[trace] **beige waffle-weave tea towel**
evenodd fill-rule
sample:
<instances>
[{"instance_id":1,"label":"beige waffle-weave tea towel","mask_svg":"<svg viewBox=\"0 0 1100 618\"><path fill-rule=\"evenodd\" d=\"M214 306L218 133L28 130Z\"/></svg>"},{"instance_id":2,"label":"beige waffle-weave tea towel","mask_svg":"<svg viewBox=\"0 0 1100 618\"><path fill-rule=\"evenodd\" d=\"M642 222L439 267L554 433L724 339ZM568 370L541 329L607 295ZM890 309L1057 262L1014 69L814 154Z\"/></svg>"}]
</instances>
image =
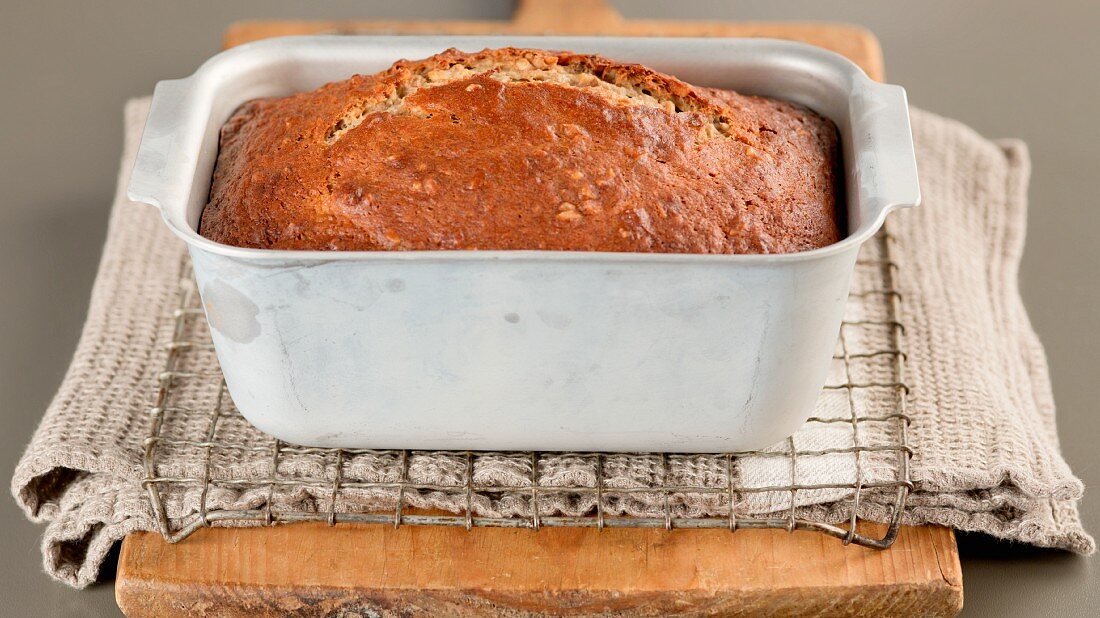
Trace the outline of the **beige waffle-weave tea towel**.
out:
<instances>
[{"instance_id":1,"label":"beige waffle-weave tea towel","mask_svg":"<svg viewBox=\"0 0 1100 618\"><path fill-rule=\"evenodd\" d=\"M899 265L897 285L905 294L900 321L907 325L908 381L914 390L910 400L913 491L904 518L907 524L936 523L1029 543L1090 553L1095 542L1080 526L1076 504L1083 491L1060 454L1054 422L1054 409L1044 353L1028 321L1017 288L1017 270L1023 247L1029 165L1025 147L1017 142L989 142L961 124L914 109L913 122L924 201L920 208L892 215L892 259ZM123 194L149 101L142 98L126 107L126 144L108 236L84 332L67 375L14 474L11 490L30 518L47 524L42 545L46 571L75 587L93 582L111 545L131 531L158 529L142 480L142 443L149 431L149 414L165 355L165 315L176 305L183 248L153 209L128 202ZM781 458L740 461L740 485L762 487L790 483L790 465ZM824 458L798 472L800 484L851 483L852 463L838 458ZM270 452L244 453L218 464L217 473L260 480L269 476ZM836 520L837 491L798 493L795 505L803 516ZM267 493L216 490L202 496L207 508L258 508ZM799 447L846 446L851 434L809 426L794 436ZM447 458L424 455L412 471L428 480L447 481L456 474ZM669 473L725 482L724 472L705 459L689 459ZM644 465L618 469L608 461L608 483L642 484L656 480ZM166 495L166 507L173 518L197 513L198 489ZM761 515L790 509L789 494L780 493L780 501L747 498L738 515ZM585 463L561 457L546 474L586 479ZM523 515L523 504L478 500L479 513ZM386 463L365 458L349 464L349 473L386 477ZM489 461L481 474L490 481L524 472L510 468L513 462ZM166 472L194 475L201 461L166 456ZM879 521L888 516L888 502L871 499L861 505L860 516ZM720 514L724 506L703 501L676 505L693 515ZM636 515L656 512L644 494L620 511ZM539 507L574 514L592 505L567 500ZM176 426L177 436L202 441L205 424ZM456 508L446 497L426 495L413 500L416 505ZM208 407L212 393L196 388L181 395ZM873 457L863 462L867 479L884 472ZM351 494L347 499L375 505L386 496ZM288 473L305 472L323 464L303 459ZM237 439L263 438L252 427L239 426ZM298 508L311 504L308 493L295 497ZM827 415L831 404L823 399L817 413Z\"/></svg>"}]
</instances>

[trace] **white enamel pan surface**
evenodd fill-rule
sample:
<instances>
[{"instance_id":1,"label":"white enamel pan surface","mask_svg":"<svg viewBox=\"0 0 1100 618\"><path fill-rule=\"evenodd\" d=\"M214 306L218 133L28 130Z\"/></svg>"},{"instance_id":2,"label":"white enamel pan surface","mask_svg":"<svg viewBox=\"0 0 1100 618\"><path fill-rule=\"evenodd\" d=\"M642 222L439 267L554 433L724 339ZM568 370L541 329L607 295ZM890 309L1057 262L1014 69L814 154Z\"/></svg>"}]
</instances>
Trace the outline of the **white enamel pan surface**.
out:
<instances>
[{"instance_id":1,"label":"white enamel pan surface","mask_svg":"<svg viewBox=\"0 0 1100 618\"><path fill-rule=\"evenodd\" d=\"M917 205L920 198L904 89L874 82L842 56L801 44L771 40L523 37L330 37L271 38L216 55L189 78L158 83L129 188L130 198L158 207L170 228L188 244L216 350L231 395L244 416L265 432L292 443L345 448L488 449L708 452L762 448L792 433L810 414L832 357L858 249L879 229L890 210ZM842 242L817 250L787 255L703 255L520 251L345 252L260 250L216 244L195 233L207 199L220 126L237 106L250 99L307 90L360 73L378 72L399 58L423 58L450 47L470 51L510 45L598 53L617 60L641 63L693 83L789 99L831 118L842 132L848 233Z\"/></svg>"}]
</instances>

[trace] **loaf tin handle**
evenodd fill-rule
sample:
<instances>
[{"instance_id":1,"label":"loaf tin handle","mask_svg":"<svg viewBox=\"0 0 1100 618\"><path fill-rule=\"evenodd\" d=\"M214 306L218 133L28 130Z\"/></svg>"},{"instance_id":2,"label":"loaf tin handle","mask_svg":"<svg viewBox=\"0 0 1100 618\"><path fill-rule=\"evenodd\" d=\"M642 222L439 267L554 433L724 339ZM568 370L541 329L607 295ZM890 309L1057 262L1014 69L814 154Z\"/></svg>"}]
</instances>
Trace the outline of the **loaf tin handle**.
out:
<instances>
[{"instance_id":1,"label":"loaf tin handle","mask_svg":"<svg viewBox=\"0 0 1100 618\"><path fill-rule=\"evenodd\" d=\"M906 93L903 87L868 82L867 88L856 90L857 96L865 97L862 114L853 119L853 133L862 143L856 148L858 177L865 200L861 216L880 225L886 214L895 209L918 206L921 200L921 195Z\"/></svg>"},{"instance_id":2,"label":"loaf tin handle","mask_svg":"<svg viewBox=\"0 0 1100 618\"><path fill-rule=\"evenodd\" d=\"M162 210L181 203L189 197L191 179L196 163L194 155L200 149L190 142L202 137L202 121L193 117L198 106L191 104L191 79L160 81L156 87L133 167L127 194L132 201L148 203Z\"/></svg>"}]
</instances>

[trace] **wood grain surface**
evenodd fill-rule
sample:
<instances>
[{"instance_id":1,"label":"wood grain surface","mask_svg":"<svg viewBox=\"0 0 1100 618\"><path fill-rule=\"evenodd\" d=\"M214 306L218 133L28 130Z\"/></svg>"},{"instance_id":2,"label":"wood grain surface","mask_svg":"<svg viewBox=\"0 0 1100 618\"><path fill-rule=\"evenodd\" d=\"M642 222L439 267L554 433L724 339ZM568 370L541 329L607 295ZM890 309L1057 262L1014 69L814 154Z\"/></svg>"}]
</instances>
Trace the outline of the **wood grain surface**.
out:
<instances>
[{"instance_id":1,"label":"wood grain surface","mask_svg":"<svg viewBox=\"0 0 1100 618\"><path fill-rule=\"evenodd\" d=\"M275 616L290 613L309 616L378 615L424 616L463 615L620 615L659 616L819 614L861 616L953 615L961 604L961 574L952 531L939 527L904 527L894 547L883 551L843 545L836 539L812 532L700 530L553 529L531 530L492 528L474 529L409 526L293 524L271 528L202 529L181 543L170 545L153 532L129 536L123 547L115 590L120 606L128 616Z\"/></svg>"},{"instance_id":2,"label":"wood grain surface","mask_svg":"<svg viewBox=\"0 0 1100 618\"><path fill-rule=\"evenodd\" d=\"M222 45L227 48L259 39L280 36L326 33L381 34L561 34L569 35L763 37L796 40L812 44L840 53L860 65L870 77L881 81L883 77L883 57L877 38L866 29L855 25L826 23L627 20L601 0L520 0L517 11L511 21L253 21L239 22L228 27Z\"/></svg>"},{"instance_id":3,"label":"wood grain surface","mask_svg":"<svg viewBox=\"0 0 1100 618\"><path fill-rule=\"evenodd\" d=\"M269 528L221 528L201 530L178 544L167 544L157 533L137 533L124 540L116 577L116 600L127 616L302 616L598 615L751 615L950 616L961 611L963 595L961 571L953 531L936 526L903 527L892 548L882 551L842 545L837 539L816 533L775 530L608 530L545 528L539 531L485 528L471 530L435 527L296 524ZM224 36L226 48L265 37L323 32L477 34L591 34L645 36L763 36L804 41L836 51L858 63L873 79L883 79L882 54L876 38L863 28L839 24L627 21L600 0L523 0L512 22L244 22L233 25ZM881 534L883 527L865 523L860 529Z\"/></svg>"}]
</instances>

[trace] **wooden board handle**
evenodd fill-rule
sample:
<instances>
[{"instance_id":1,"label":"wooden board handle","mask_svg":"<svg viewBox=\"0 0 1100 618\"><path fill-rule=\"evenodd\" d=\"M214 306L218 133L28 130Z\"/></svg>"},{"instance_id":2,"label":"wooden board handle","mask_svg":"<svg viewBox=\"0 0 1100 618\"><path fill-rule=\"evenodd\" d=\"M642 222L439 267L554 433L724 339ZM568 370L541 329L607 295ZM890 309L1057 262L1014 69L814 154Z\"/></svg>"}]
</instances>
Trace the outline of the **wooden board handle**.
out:
<instances>
[{"instance_id":1,"label":"wooden board handle","mask_svg":"<svg viewBox=\"0 0 1100 618\"><path fill-rule=\"evenodd\" d=\"M553 32L599 31L613 32L622 25L623 19L616 9L608 5L602 0L519 0L518 5L513 17L513 27L534 32L540 31Z\"/></svg>"}]
</instances>

